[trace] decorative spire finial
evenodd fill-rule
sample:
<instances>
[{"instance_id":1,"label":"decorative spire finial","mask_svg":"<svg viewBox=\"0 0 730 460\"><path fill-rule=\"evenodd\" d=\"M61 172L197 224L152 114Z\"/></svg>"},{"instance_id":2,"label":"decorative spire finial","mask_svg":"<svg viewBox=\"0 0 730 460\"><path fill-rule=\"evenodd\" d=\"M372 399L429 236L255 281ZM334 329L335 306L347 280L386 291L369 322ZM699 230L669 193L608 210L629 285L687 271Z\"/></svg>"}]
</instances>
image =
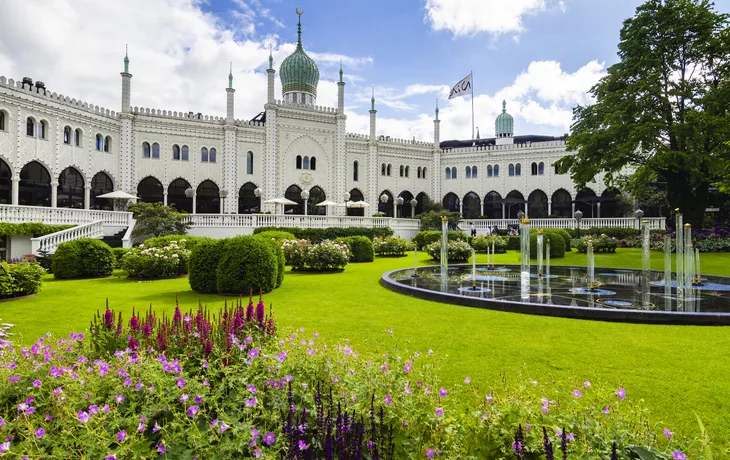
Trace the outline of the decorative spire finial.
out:
<instances>
[{"instance_id":1,"label":"decorative spire finial","mask_svg":"<svg viewBox=\"0 0 730 460\"><path fill-rule=\"evenodd\" d=\"M233 88L232 85L233 80L232 69L232 61L230 64L229 77L228 75L229 84L228 88Z\"/></svg>"},{"instance_id":2,"label":"decorative spire finial","mask_svg":"<svg viewBox=\"0 0 730 460\"><path fill-rule=\"evenodd\" d=\"M502 104L503 108L503 113L506 113L506 100L503 100Z\"/></svg>"},{"instance_id":3,"label":"decorative spire finial","mask_svg":"<svg viewBox=\"0 0 730 460\"><path fill-rule=\"evenodd\" d=\"M273 69L273 59L272 50L272 46L270 43L269 48L270 53L269 58L269 69Z\"/></svg>"},{"instance_id":4,"label":"decorative spire finial","mask_svg":"<svg viewBox=\"0 0 730 460\"><path fill-rule=\"evenodd\" d=\"M128 73L129 62L128 53L128 45L125 45L125 49L124 68L124 72L127 73Z\"/></svg>"},{"instance_id":5,"label":"decorative spire finial","mask_svg":"<svg viewBox=\"0 0 730 460\"><path fill-rule=\"evenodd\" d=\"M375 105L374 90L374 86L372 89L371 106L371 110L375 110Z\"/></svg>"},{"instance_id":6,"label":"decorative spire finial","mask_svg":"<svg viewBox=\"0 0 730 460\"><path fill-rule=\"evenodd\" d=\"M340 60L340 68L339 70L340 82L343 82L343 75L342 60Z\"/></svg>"},{"instance_id":7,"label":"decorative spire finial","mask_svg":"<svg viewBox=\"0 0 730 460\"><path fill-rule=\"evenodd\" d=\"M436 120L438 120L439 109L438 104L438 99L436 99L436 105L435 112Z\"/></svg>"},{"instance_id":8,"label":"decorative spire finial","mask_svg":"<svg viewBox=\"0 0 730 460\"><path fill-rule=\"evenodd\" d=\"M296 12L299 18L298 21L298 40L297 45L298 49L302 49L301 34L301 15L305 12L303 11L299 11L296 7Z\"/></svg>"}]
</instances>

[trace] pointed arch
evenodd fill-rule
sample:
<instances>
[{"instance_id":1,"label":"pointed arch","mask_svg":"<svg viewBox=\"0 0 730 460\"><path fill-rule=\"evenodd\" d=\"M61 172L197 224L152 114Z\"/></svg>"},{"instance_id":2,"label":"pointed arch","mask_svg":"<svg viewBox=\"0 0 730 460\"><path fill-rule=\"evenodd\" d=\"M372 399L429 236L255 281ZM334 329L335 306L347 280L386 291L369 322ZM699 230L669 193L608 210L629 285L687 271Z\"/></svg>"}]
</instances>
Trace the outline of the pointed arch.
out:
<instances>
[{"instance_id":1,"label":"pointed arch","mask_svg":"<svg viewBox=\"0 0 730 460\"><path fill-rule=\"evenodd\" d=\"M553 217L572 218L572 198L569 192L562 188L557 190L552 194L551 201L551 213Z\"/></svg>"},{"instance_id":2,"label":"pointed arch","mask_svg":"<svg viewBox=\"0 0 730 460\"><path fill-rule=\"evenodd\" d=\"M478 194L472 191L464 195L462 210L463 216L466 218L474 219L479 217L481 214L481 200Z\"/></svg>"},{"instance_id":3,"label":"pointed arch","mask_svg":"<svg viewBox=\"0 0 730 460\"><path fill-rule=\"evenodd\" d=\"M184 179L180 178L177 178L170 183L168 187L167 200L168 205L173 206L178 210L189 213L193 212L193 197L187 197L185 191L191 187L190 183Z\"/></svg>"},{"instance_id":4,"label":"pointed arch","mask_svg":"<svg viewBox=\"0 0 730 460\"><path fill-rule=\"evenodd\" d=\"M403 203L400 207L400 217L405 218L411 217L412 209L410 202L414 197L412 193L407 190L405 190L400 193L399 197L403 198Z\"/></svg>"},{"instance_id":5,"label":"pointed arch","mask_svg":"<svg viewBox=\"0 0 730 460\"><path fill-rule=\"evenodd\" d=\"M199 184L196 190L196 213L207 214L215 214L220 213L220 198L218 185L210 180L205 180Z\"/></svg>"},{"instance_id":6,"label":"pointed arch","mask_svg":"<svg viewBox=\"0 0 730 460\"><path fill-rule=\"evenodd\" d=\"M449 211L454 212L459 212L459 207L460 201L458 196L454 192L449 192L443 197L442 204L443 208Z\"/></svg>"},{"instance_id":7,"label":"pointed arch","mask_svg":"<svg viewBox=\"0 0 730 460\"><path fill-rule=\"evenodd\" d=\"M548 216L548 198L545 192L539 189L535 189L528 197L528 216L531 218L544 218Z\"/></svg>"},{"instance_id":8,"label":"pointed arch","mask_svg":"<svg viewBox=\"0 0 730 460\"><path fill-rule=\"evenodd\" d=\"M142 179L137 186L137 195L140 202L155 203L162 203L164 200L164 189L162 184L156 177L149 176Z\"/></svg>"},{"instance_id":9,"label":"pointed arch","mask_svg":"<svg viewBox=\"0 0 730 460\"><path fill-rule=\"evenodd\" d=\"M12 204L12 172L9 166L5 160L0 158L0 204Z\"/></svg>"},{"instance_id":10,"label":"pointed arch","mask_svg":"<svg viewBox=\"0 0 730 460\"><path fill-rule=\"evenodd\" d=\"M575 206L576 210L580 210L583 214L583 218L596 217L595 205L596 205L598 199L595 193L591 188L585 188L577 192L575 199Z\"/></svg>"},{"instance_id":11,"label":"pointed arch","mask_svg":"<svg viewBox=\"0 0 730 460\"><path fill-rule=\"evenodd\" d=\"M362 192L357 188L353 188L350 192L350 202L364 201L364 196ZM365 208L347 208L347 215L355 217L363 217L365 214Z\"/></svg>"},{"instance_id":12,"label":"pointed arch","mask_svg":"<svg viewBox=\"0 0 730 460\"><path fill-rule=\"evenodd\" d=\"M388 190L383 190L378 196L378 210L386 217L393 217L393 207L394 201L393 194ZM381 200L381 198L384 194L388 199L384 204Z\"/></svg>"},{"instance_id":13,"label":"pointed arch","mask_svg":"<svg viewBox=\"0 0 730 460\"><path fill-rule=\"evenodd\" d=\"M284 197L288 199L297 203L296 205L284 205L284 214L304 214L303 199L302 201L301 195L302 189L298 186L294 184L289 186L285 192Z\"/></svg>"},{"instance_id":14,"label":"pointed arch","mask_svg":"<svg viewBox=\"0 0 730 460\"><path fill-rule=\"evenodd\" d=\"M70 208L83 209L85 204L84 195L85 195L84 186L85 185L83 176L78 170L72 167L68 167L63 170L59 176L57 190L57 207L64 208Z\"/></svg>"},{"instance_id":15,"label":"pointed arch","mask_svg":"<svg viewBox=\"0 0 730 460\"><path fill-rule=\"evenodd\" d=\"M238 214L248 214L259 213L261 209L261 201L260 197L256 197L255 191L257 187L253 182L247 182L239 189L238 204Z\"/></svg>"},{"instance_id":16,"label":"pointed arch","mask_svg":"<svg viewBox=\"0 0 730 460\"><path fill-rule=\"evenodd\" d=\"M498 192L494 191L490 191L484 198L483 214L486 218L491 219L502 219L502 197Z\"/></svg>"},{"instance_id":17,"label":"pointed arch","mask_svg":"<svg viewBox=\"0 0 730 460\"><path fill-rule=\"evenodd\" d=\"M513 190L508 193L505 199L506 200L505 207L505 217L508 219L516 219L518 212L525 212L525 202L524 197L520 191Z\"/></svg>"},{"instance_id":18,"label":"pointed arch","mask_svg":"<svg viewBox=\"0 0 730 460\"><path fill-rule=\"evenodd\" d=\"M109 175L102 171L100 171L94 175L91 181L90 196L90 209L103 210L113 210L113 200L102 198L96 198L100 195L114 191L113 182Z\"/></svg>"},{"instance_id":19,"label":"pointed arch","mask_svg":"<svg viewBox=\"0 0 730 460\"><path fill-rule=\"evenodd\" d=\"M309 191L309 198L307 204L308 215L326 215L327 211L326 207L322 206L315 206L318 204L326 200L326 195L322 188L318 186L313 186Z\"/></svg>"},{"instance_id":20,"label":"pointed arch","mask_svg":"<svg viewBox=\"0 0 730 460\"><path fill-rule=\"evenodd\" d=\"M47 168L37 161L33 161L26 164L20 171L19 194L19 204L22 205L51 207L51 177Z\"/></svg>"},{"instance_id":21,"label":"pointed arch","mask_svg":"<svg viewBox=\"0 0 730 460\"><path fill-rule=\"evenodd\" d=\"M424 213L427 205L429 205L431 200L429 196L425 192L421 192L416 195L417 204L416 207L416 216Z\"/></svg>"}]
</instances>

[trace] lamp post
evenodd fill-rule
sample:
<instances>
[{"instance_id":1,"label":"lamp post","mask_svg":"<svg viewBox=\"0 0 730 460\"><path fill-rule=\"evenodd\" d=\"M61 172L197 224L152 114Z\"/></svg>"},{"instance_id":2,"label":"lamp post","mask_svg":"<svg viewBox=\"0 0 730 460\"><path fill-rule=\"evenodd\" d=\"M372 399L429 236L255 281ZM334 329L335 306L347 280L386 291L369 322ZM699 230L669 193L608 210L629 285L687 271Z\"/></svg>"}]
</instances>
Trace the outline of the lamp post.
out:
<instances>
[{"instance_id":1,"label":"lamp post","mask_svg":"<svg viewBox=\"0 0 730 460\"><path fill-rule=\"evenodd\" d=\"M641 221L644 215L644 211L640 209L639 209L635 211L635 216L637 220L637 229L641 229Z\"/></svg>"},{"instance_id":2,"label":"lamp post","mask_svg":"<svg viewBox=\"0 0 730 460\"><path fill-rule=\"evenodd\" d=\"M574 217L577 223L577 237L580 238L580 222L583 216L583 215L582 211L578 210L574 213Z\"/></svg>"},{"instance_id":3,"label":"lamp post","mask_svg":"<svg viewBox=\"0 0 730 460\"><path fill-rule=\"evenodd\" d=\"M396 203L395 215L396 219L398 217L398 213L400 206L402 206L404 202L404 199L400 196L396 198L395 205Z\"/></svg>"},{"instance_id":4,"label":"lamp post","mask_svg":"<svg viewBox=\"0 0 730 460\"><path fill-rule=\"evenodd\" d=\"M224 189L220 191L219 195L221 200L220 207L220 214L224 214L224 203L225 197L226 199L228 195L228 191L225 189Z\"/></svg>"},{"instance_id":5,"label":"lamp post","mask_svg":"<svg viewBox=\"0 0 730 460\"><path fill-rule=\"evenodd\" d=\"M192 204L192 213L195 214L196 212L196 208L195 191L191 188L193 187L188 187L184 192L186 197L188 198L192 198L193 203Z\"/></svg>"},{"instance_id":6,"label":"lamp post","mask_svg":"<svg viewBox=\"0 0 730 460\"><path fill-rule=\"evenodd\" d=\"M380 197L380 199L381 203L385 205L388 201L389 197L384 192ZM386 208L386 212L383 214L387 215L387 205Z\"/></svg>"},{"instance_id":7,"label":"lamp post","mask_svg":"<svg viewBox=\"0 0 730 460\"><path fill-rule=\"evenodd\" d=\"M344 200L345 210L345 216L349 215L348 214L348 211L347 204L350 199L351 196L349 192L345 192L343 196Z\"/></svg>"},{"instance_id":8,"label":"lamp post","mask_svg":"<svg viewBox=\"0 0 730 460\"><path fill-rule=\"evenodd\" d=\"M262 191L260 188L256 188L254 191L255 198L256 197L259 201L258 206L258 210L259 214L262 210L261 207L261 203Z\"/></svg>"},{"instance_id":9,"label":"lamp post","mask_svg":"<svg viewBox=\"0 0 730 460\"><path fill-rule=\"evenodd\" d=\"M414 218L415 216L415 210L418 203L416 199L414 198L410 200L411 210L411 217Z\"/></svg>"},{"instance_id":10,"label":"lamp post","mask_svg":"<svg viewBox=\"0 0 730 460\"><path fill-rule=\"evenodd\" d=\"M308 190L303 190L300 195L304 202L304 214L305 216L308 215L307 201L308 201L310 194Z\"/></svg>"}]
</instances>

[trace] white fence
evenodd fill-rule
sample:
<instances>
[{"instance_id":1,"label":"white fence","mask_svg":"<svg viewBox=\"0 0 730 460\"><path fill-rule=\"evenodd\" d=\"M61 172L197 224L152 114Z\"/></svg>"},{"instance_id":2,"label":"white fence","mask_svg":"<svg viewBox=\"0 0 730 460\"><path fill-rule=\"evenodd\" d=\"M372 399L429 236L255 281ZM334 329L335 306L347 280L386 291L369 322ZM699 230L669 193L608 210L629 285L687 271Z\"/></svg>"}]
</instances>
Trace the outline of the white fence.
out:
<instances>
[{"instance_id":1,"label":"white fence","mask_svg":"<svg viewBox=\"0 0 730 460\"><path fill-rule=\"evenodd\" d=\"M101 221L96 221L85 223L78 226L36 238L31 238L31 244L32 254L37 255L41 249L51 253L55 252L59 244L66 242L82 238L101 238L103 235L103 229L104 223Z\"/></svg>"},{"instance_id":2,"label":"white fence","mask_svg":"<svg viewBox=\"0 0 730 460\"><path fill-rule=\"evenodd\" d=\"M47 224L67 225L71 224L76 225L82 223L100 221L106 225L125 226L125 227L130 225L132 214L128 212L93 210L66 208L57 208L30 206L12 205L0 205L0 222L20 223L33 222L41 222Z\"/></svg>"},{"instance_id":3,"label":"white fence","mask_svg":"<svg viewBox=\"0 0 730 460\"><path fill-rule=\"evenodd\" d=\"M288 227L311 228L348 227L362 227L373 228L395 226L410 228L419 228L420 222L414 219L397 219L381 217L322 216L317 216L265 214L192 214L186 218L196 227L248 227L252 228L263 227Z\"/></svg>"},{"instance_id":4,"label":"white fence","mask_svg":"<svg viewBox=\"0 0 730 460\"><path fill-rule=\"evenodd\" d=\"M620 227L638 228L639 221L635 218L625 217L619 218L583 218L580 222L580 228L609 227L615 228ZM464 219L459 224L462 229L468 230L473 223L478 232L493 228L495 226L500 229L504 229L511 225L519 225L519 219ZM532 227L553 228L563 228L570 229L578 227L577 220L570 218L537 218L529 220ZM662 217L648 217L641 220L646 221L650 229L666 229L666 220Z\"/></svg>"}]
</instances>

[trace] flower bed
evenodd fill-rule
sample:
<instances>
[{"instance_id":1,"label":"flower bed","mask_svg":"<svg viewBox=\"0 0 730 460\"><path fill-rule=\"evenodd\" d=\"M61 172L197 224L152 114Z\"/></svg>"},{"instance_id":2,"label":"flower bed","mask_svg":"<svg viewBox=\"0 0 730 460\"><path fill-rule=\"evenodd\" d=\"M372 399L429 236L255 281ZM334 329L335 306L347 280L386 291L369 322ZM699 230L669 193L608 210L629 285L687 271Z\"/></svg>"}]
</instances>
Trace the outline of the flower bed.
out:
<instances>
[{"instance_id":1,"label":"flower bed","mask_svg":"<svg viewBox=\"0 0 730 460\"><path fill-rule=\"evenodd\" d=\"M375 253L379 256L398 257L405 255L405 253L409 248L409 243L403 238L392 236L381 238L374 238L373 241Z\"/></svg>"},{"instance_id":2,"label":"flower bed","mask_svg":"<svg viewBox=\"0 0 730 460\"><path fill-rule=\"evenodd\" d=\"M620 242L617 238L609 237L605 235L599 236L589 236L583 237L578 240L574 240L574 245L577 249L579 253L587 253L587 241L591 239L594 253L614 253L619 246Z\"/></svg>"},{"instance_id":3,"label":"flower bed","mask_svg":"<svg viewBox=\"0 0 730 460\"><path fill-rule=\"evenodd\" d=\"M340 459L463 458L625 458L698 458L703 443L685 438L655 424L641 402L631 398L630 389L606 387L586 381L558 382L529 380L508 388L504 380L477 382L463 375L463 384L444 386L433 372L442 366L438 353L411 352L391 336L392 330L373 334L377 352L363 356L346 341L326 343L319 335L302 329L280 337L260 298L259 303L237 304L216 315L201 308L186 314L177 307L172 318L163 318L150 311L135 315L127 321L108 309L93 322L90 337L75 333L60 341L47 335L25 349L0 340L0 452L15 458L96 458L115 459L166 456L170 458L336 458Z\"/></svg>"},{"instance_id":4,"label":"flower bed","mask_svg":"<svg viewBox=\"0 0 730 460\"><path fill-rule=\"evenodd\" d=\"M293 270L312 271L331 271L343 269L348 264L351 254L350 250L345 242L337 243L339 242L325 241L314 245L307 240L302 239L300 240L282 240L281 244L287 264L292 266Z\"/></svg>"},{"instance_id":5,"label":"flower bed","mask_svg":"<svg viewBox=\"0 0 730 460\"><path fill-rule=\"evenodd\" d=\"M465 262L472 256L472 247L465 241L455 240L453 241L448 241L448 262ZM426 246L426 252L435 260L440 260L441 252L441 242L435 242Z\"/></svg>"},{"instance_id":6,"label":"flower bed","mask_svg":"<svg viewBox=\"0 0 730 460\"><path fill-rule=\"evenodd\" d=\"M187 262L190 252L186 247L186 240L182 239L178 241L172 240L167 246L159 247L146 247L143 243L123 254L121 261L121 268L127 271L130 278L149 279L167 278L182 274L187 273Z\"/></svg>"},{"instance_id":7,"label":"flower bed","mask_svg":"<svg viewBox=\"0 0 730 460\"><path fill-rule=\"evenodd\" d=\"M508 238L496 235L488 235L484 236L480 236L474 237L471 241L472 247L478 252L487 252L488 249L491 253L494 244L494 251L497 253L503 253L507 252Z\"/></svg>"}]
</instances>

